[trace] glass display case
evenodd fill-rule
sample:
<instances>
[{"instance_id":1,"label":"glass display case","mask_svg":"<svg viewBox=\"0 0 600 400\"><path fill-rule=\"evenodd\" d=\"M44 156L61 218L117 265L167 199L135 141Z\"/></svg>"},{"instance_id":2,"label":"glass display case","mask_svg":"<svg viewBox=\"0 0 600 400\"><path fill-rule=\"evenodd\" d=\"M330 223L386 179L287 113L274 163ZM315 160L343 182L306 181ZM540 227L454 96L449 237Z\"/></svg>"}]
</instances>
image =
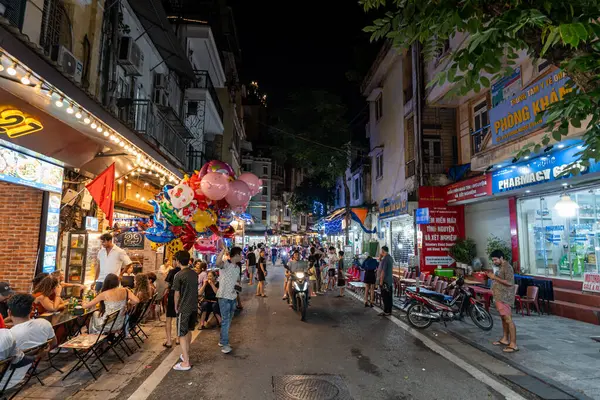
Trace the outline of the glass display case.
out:
<instances>
[{"instance_id":1,"label":"glass display case","mask_svg":"<svg viewBox=\"0 0 600 400\"><path fill-rule=\"evenodd\" d=\"M67 262L65 274L65 281L69 283L79 283L83 284L85 279L87 252L87 244L88 234L84 232L85 233L69 233L67 245Z\"/></svg>"},{"instance_id":2,"label":"glass display case","mask_svg":"<svg viewBox=\"0 0 600 400\"><path fill-rule=\"evenodd\" d=\"M599 258L600 254L600 197L600 191L596 189L583 190L566 192L578 207L573 217L561 217L555 209L556 203L561 199L559 194L519 200L519 235L522 258L521 266L523 273L578 280L582 280L585 272L600 272Z\"/></svg>"}]
</instances>

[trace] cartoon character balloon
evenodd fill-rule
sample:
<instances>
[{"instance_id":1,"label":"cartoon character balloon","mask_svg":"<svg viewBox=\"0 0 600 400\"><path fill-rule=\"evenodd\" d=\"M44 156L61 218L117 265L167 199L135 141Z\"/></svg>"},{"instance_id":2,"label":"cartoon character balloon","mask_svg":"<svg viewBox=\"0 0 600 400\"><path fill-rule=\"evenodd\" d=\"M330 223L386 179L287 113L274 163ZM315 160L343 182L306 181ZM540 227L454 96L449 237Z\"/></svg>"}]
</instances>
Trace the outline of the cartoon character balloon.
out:
<instances>
[{"instance_id":1,"label":"cartoon character balloon","mask_svg":"<svg viewBox=\"0 0 600 400\"><path fill-rule=\"evenodd\" d=\"M261 187L262 182L256 175L249 172L243 172L238 178L238 180L245 182L249 188L252 196L256 195L260 190L260 185Z\"/></svg>"},{"instance_id":2,"label":"cartoon character balloon","mask_svg":"<svg viewBox=\"0 0 600 400\"><path fill-rule=\"evenodd\" d=\"M178 184L170 190L168 192L170 199L172 205L177 209L181 209L185 207L191 203L194 198L195 194L191 187L185 184Z\"/></svg>"},{"instance_id":3,"label":"cartoon character balloon","mask_svg":"<svg viewBox=\"0 0 600 400\"><path fill-rule=\"evenodd\" d=\"M178 216L176 211L173 207L172 204L167 201L163 200L160 204L160 209L161 213L165 220L169 222L171 225L180 226L184 224L184 221Z\"/></svg>"},{"instance_id":4,"label":"cartoon character balloon","mask_svg":"<svg viewBox=\"0 0 600 400\"><path fill-rule=\"evenodd\" d=\"M227 194L230 187L230 183L227 175L215 172L209 172L202 178L201 183L201 189L206 197L212 200L220 200L224 198Z\"/></svg>"},{"instance_id":5,"label":"cartoon character balloon","mask_svg":"<svg viewBox=\"0 0 600 400\"><path fill-rule=\"evenodd\" d=\"M251 192L248 186L244 181L240 180L235 180L230 183L230 187L229 191L225 197L225 199L231 207L236 207L248 203L251 197Z\"/></svg>"},{"instance_id":6,"label":"cartoon character balloon","mask_svg":"<svg viewBox=\"0 0 600 400\"><path fill-rule=\"evenodd\" d=\"M212 160L204 165L198 174L201 179L207 174L211 172L221 173L229 177L229 181L235 179L235 173L230 165L222 161L218 160Z\"/></svg>"},{"instance_id":7,"label":"cartoon character balloon","mask_svg":"<svg viewBox=\"0 0 600 400\"><path fill-rule=\"evenodd\" d=\"M195 228L197 232L203 232L210 226L216 223L217 219L217 216L214 211L210 210L199 210L193 215L192 219Z\"/></svg>"},{"instance_id":8,"label":"cartoon character balloon","mask_svg":"<svg viewBox=\"0 0 600 400\"><path fill-rule=\"evenodd\" d=\"M211 239L207 238L198 238L196 241L194 245L195 250L202 253L215 253L217 250L216 245Z\"/></svg>"},{"instance_id":9,"label":"cartoon character balloon","mask_svg":"<svg viewBox=\"0 0 600 400\"><path fill-rule=\"evenodd\" d=\"M195 214L199 208L196 200L193 200L192 202L183 208L179 210L178 211L177 213L180 218L186 222L189 222Z\"/></svg>"}]
</instances>

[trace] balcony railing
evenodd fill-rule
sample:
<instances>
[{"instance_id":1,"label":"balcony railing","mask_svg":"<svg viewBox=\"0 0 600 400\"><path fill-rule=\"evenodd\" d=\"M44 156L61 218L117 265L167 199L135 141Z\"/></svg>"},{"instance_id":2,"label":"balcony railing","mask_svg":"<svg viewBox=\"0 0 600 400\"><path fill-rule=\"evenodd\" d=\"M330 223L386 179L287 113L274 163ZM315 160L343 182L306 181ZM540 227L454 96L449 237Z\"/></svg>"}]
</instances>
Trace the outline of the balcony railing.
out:
<instances>
[{"instance_id":1,"label":"balcony railing","mask_svg":"<svg viewBox=\"0 0 600 400\"><path fill-rule=\"evenodd\" d=\"M486 137L487 137L490 131L490 125L487 125L476 131L471 131L471 135L472 143L473 154L476 154L482 151L485 146L486 141Z\"/></svg>"},{"instance_id":2,"label":"balcony railing","mask_svg":"<svg viewBox=\"0 0 600 400\"><path fill-rule=\"evenodd\" d=\"M195 70L196 81L190 86L193 88L200 88L207 89L209 93L221 119L223 122L223 109L221 105L215 88L213 84L208 71L204 70Z\"/></svg>"},{"instance_id":3,"label":"balcony railing","mask_svg":"<svg viewBox=\"0 0 600 400\"><path fill-rule=\"evenodd\" d=\"M21 30L23 23L24 15L27 2L26 0L0 0L0 4L4 9L4 13L3 15L9 22L20 30Z\"/></svg>"},{"instance_id":4,"label":"balcony railing","mask_svg":"<svg viewBox=\"0 0 600 400\"><path fill-rule=\"evenodd\" d=\"M186 144L173 126L156 106L150 100L144 99L122 99L120 106L119 116L132 130L155 140L158 144L162 146L185 166L187 166L187 159Z\"/></svg>"}]
</instances>

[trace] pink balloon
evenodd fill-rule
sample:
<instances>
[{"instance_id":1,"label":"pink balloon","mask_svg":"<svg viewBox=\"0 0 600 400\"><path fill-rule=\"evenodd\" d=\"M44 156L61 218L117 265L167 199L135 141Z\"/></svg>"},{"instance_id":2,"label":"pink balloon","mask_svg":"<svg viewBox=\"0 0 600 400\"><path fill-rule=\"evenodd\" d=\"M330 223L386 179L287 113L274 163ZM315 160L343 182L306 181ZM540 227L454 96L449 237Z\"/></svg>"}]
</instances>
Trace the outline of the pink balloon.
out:
<instances>
[{"instance_id":1,"label":"pink balloon","mask_svg":"<svg viewBox=\"0 0 600 400\"><path fill-rule=\"evenodd\" d=\"M248 206L248 204L246 203L235 207L233 207L233 211L236 213L241 214L245 212Z\"/></svg>"},{"instance_id":2,"label":"pink balloon","mask_svg":"<svg viewBox=\"0 0 600 400\"><path fill-rule=\"evenodd\" d=\"M217 172L209 172L201 179L200 187L205 196L210 199L217 201L222 199L226 196L229 191L230 187L230 183L227 175L222 174Z\"/></svg>"},{"instance_id":3,"label":"pink balloon","mask_svg":"<svg viewBox=\"0 0 600 400\"><path fill-rule=\"evenodd\" d=\"M238 178L239 181L242 181L246 183L250 190L250 192L251 196L255 195L260 191L261 181L256 175L248 172L243 172Z\"/></svg>"},{"instance_id":4,"label":"pink balloon","mask_svg":"<svg viewBox=\"0 0 600 400\"><path fill-rule=\"evenodd\" d=\"M230 183L230 188L225 198L229 205L233 207L242 205L247 203L250 199L251 195L250 190L247 184L243 181L239 180L236 180Z\"/></svg>"}]
</instances>

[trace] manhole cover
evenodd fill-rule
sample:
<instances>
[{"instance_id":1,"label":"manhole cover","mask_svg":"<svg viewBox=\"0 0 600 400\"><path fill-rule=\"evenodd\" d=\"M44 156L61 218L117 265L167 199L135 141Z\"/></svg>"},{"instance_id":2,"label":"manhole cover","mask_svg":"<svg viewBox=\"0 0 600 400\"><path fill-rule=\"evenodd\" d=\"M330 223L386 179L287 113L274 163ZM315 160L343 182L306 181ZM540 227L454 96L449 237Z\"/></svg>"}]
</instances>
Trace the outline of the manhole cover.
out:
<instances>
[{"instance_id":1,"label":"manhole cover","mask_svg":"<svg viewBox=\"0 0 600 400\"><path fill-rule=\"evenodd\" d=\"M343 380L340 376L332 375L290 375L288 376L279 376L273 377L273 383L275 394L277 400L353 400Z\"/></svg>"}]
</instances>

